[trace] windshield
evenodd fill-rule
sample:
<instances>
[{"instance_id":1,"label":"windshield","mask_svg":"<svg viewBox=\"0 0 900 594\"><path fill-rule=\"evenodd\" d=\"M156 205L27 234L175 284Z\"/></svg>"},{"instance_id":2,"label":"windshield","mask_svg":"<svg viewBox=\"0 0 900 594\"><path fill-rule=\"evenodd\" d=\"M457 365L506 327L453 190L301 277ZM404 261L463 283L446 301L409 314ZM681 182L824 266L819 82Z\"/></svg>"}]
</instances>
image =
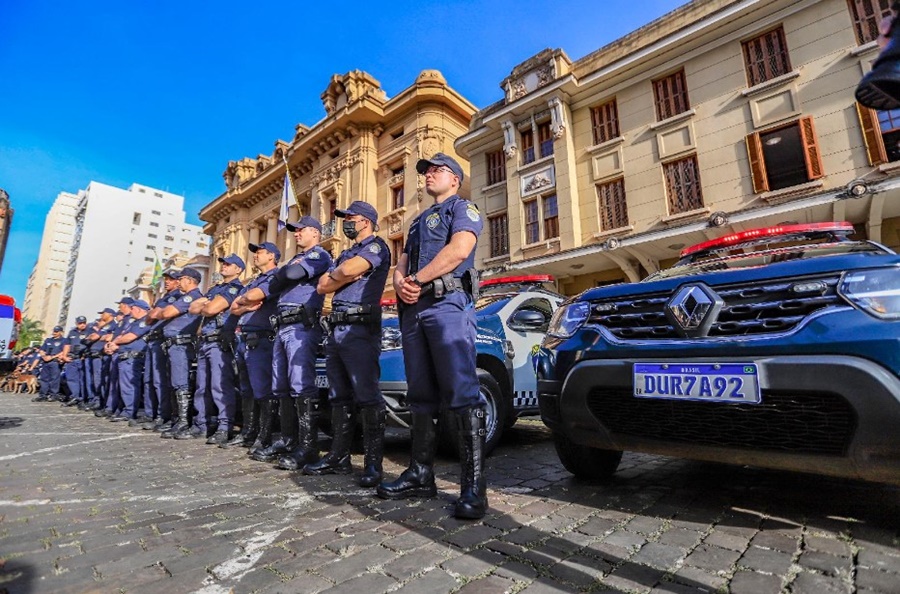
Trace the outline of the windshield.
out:
<instances>
[{"instance_id":1,"label":"windshield","mask_svg":"<svg viewBox=\"0 0 900 594\"><path fill-rule=\"evenodd\" d=\"M647 282L719 271L760 267L775 263L799 260L806 260L819 257L868 252L882 253L886 251L876 244L857 242L840 242L812 245L808 244L762 250L749 253L740 253L714 257L682 265L677 265L649 276L641 282Z\"/></svg>"}]
</instances>

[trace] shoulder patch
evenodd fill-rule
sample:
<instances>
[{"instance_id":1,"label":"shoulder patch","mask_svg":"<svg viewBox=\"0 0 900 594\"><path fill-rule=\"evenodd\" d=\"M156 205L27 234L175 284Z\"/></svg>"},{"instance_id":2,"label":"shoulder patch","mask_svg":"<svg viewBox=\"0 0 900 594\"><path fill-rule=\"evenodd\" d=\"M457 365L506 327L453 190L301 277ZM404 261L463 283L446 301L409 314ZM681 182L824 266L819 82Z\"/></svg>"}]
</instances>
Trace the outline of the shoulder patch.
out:
<instances>
[{"instance_id":1,"label":"shoulder patch","mask_svg":"<svg viewBox=\"0 0 900 594\"><path fill-rule=\"evenodd\" d=\"M141 321L139 324L139 327L143 328L147 325L145 321Z\"/></svg>"},{"instance_id":2,"label":"shoulder patch","mask_svg":"<svg viewBox=\"0 0 900 594\"><path fill-rule=\"evenodd\" d=\"M381 252L381 246L377 243L373 243L369 246L368 250L372 253L377 254Z\"/></svg>"},{"instance_id":3,"label":"shoulder patch","mask_svg":"<svg viewBox=\"0 0 900 594\"><path fill-rule=\"evenodd\" d=\"M231 287L228 289L228 293L232 295L233 295L237 294L238 290L236 287Z\"/></svg>"},{"instance_id":4,"label":"shoulder patch","mask_svg":"<svg viewBox=\"0 0 900 594\"><path fill-rule=\"evenodd\" d=\"M316 260L320 258L321 256L319 252L315 250L313 250L307 254L307 258L309 259Z\"/></svg>"},{"instance_id":5,"label":"shoulder patch","mask_svg":"<svg viewBox=\"0 0 900 594\"><path fill-rule=\"evenodd\" d=\"M182 298L185 303L189 303L193 301L193 299L190 295L186 295Z\"/></svg>"},{"instance_id":6,"label":"shoulder patch","mask_svg":"<svg viewBox=\"0 0 900 594\"><path fill-rule=\"evenodd\" d=\"M432 230L436 228L440 222L440 217L439 213L435 212L428 215L425 222L427 227Z\"/></svg>"},{"instance_id":7,"label":"shoulder patch","mask_svg":"<svg viewBox=\"0 0 900 594\"><path fill-rule=\"evenodd\" d=\"M470 203L466 208L466 214L469 219L474 222L479 221L481 217L480 213L476 205Z\"/></svg>"}]
</instances>

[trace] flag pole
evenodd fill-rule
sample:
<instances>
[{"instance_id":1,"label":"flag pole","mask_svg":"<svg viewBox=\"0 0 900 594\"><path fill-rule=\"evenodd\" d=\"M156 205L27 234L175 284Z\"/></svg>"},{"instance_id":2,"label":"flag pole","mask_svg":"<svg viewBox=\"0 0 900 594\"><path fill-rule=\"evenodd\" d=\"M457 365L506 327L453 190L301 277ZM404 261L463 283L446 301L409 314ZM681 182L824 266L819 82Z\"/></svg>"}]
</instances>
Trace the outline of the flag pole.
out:
<instances>
[{"instance_id":1,"label":"flag pole","mask_svg":"<svg viewBox=\"0 0 900 594\"><path fill-rule=\"evenodd\" d=\"M302 211L301 206L296 189L293 185L292 176L291 178L289 165L284 151L282 151L282 158L285 165L286 175L288 182L291 186L292 193L294 197L296 205L298 209L298 216L302 216Z\"/></svg>"}]
</instances>

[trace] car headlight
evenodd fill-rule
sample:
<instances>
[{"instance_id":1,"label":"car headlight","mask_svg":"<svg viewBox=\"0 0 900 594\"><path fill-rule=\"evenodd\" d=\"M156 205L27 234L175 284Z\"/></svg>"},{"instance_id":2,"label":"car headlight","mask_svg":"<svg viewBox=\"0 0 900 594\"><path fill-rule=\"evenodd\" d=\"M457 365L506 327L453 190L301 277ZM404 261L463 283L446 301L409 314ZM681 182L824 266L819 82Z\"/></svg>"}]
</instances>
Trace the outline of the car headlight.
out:
<instances>
[{"instance_id":1,"label":"car headlight","mask_svg":"<svg viewBox=\"0 0 900 594\"><path fill-rule=\"evenodd\" d=\"M396 350L402 348L402 336L399 328L395 327L382 327L381 332L381 346L382 350Z\"/></svg>"},{"instance_id":2,"label":"car headlight","mask_svg":"<svg viewBox=\"0 0 900 594\"><path fill-rule=\"evenodd\" d=\"M559 307L554 313L551 320L548 331L549 335L560 338L569 338L584 324L590 313L590 304L586 302L574 302Z\"/></svg>"},{"instance_id":3,"label":"car headlight","mask_svg":"<svg viewBox=\"0 0 900 594\"><path fill-rule=\"evenodd\" d=\"M840 294L857 307L876 317L883 319L900 319L900 271L896 268L886 268L847 272L840 285Z\"/></svg>"}]
</instances>

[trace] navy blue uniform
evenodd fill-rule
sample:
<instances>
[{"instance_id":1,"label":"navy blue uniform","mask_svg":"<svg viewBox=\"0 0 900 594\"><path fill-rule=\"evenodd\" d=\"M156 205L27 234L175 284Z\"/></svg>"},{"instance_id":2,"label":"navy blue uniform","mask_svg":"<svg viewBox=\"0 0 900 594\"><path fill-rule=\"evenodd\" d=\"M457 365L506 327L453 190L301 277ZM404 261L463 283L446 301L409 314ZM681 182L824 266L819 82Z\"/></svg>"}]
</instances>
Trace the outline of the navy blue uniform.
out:
<instances>
[{"instance_id":1,"label":"navy blue uniform","mask_svg":"<svg viewBox=\"0 0 900 594\"><path fill-rule=\"evenodd\" d=\"M384 406L379 386L380 370L381 309L380 302L391 263L391 256L386 243L379 237L372 235L359 243L355 243L341 254L335 264L335 268L345 261L357 256L366 260L372 266L361 278L343 286L335 292L332 302L331 331L326 344L326 373L330 384L329 401L334 405L350 405L355 400L359 406Z\"/></svg>"},{"instance_id":2,"label":"navy blue uniform","mask_svg":"<svg viewBox=\"0 0 900 594\"><path fill-rule=\"evenodd\" d=\"M117 355L104 355L108 362L107 396L106 405L106 409L109 413L114 414L118 413L124 406L121 396L119 380L119 361ZM118 321L113 334L113 340L122 334L125 329L130 323L132 319L130 315L126 314Z\"/></svg>"},{"instance_id":3,"label":"navy blue uniform","mask_svg":"<svg viewBox=\"0 0 900 594\"><path fill-rule=\"evenodd\" d=\"M43 361L39 377L40 393L41 397L47 397L59 395L60 389L61 373L59 360L54 358L49 361ZM46 356L55 356L61 354L66 343L64 337L55 338L51 336L45 339L39 350Z\"/></svg>"},{"instance_id":4,"label":"navy blue uniform","mask_svg":"<svg viewBox=\"0 0 900 594\"><path fill-rule=\"evenodd\" d=\"M277 298L270 296L269 286L276 269L260 274L249 283L241 294L253 288L259 288L266 296L259 309L242 314L238 321L236 333L237 341L237 358L242 394L251 395L257 401L272 398L272 359L274 331L269 318L277 313Z\"/></svg>"},{"instance_id":5,"label":"navy blue uniform","mask_svg":"<svg viewBox=\"0 0 900 594\"><path fill-rule=\"evenodd\" d=\"M145 355L143 380L144 384L144 415L149 418L157 418L167 421L171 420L173 408L168 358L163 348L163 329L170 320L156 320L151 327L150 331L145 337L147 347ZM162 309L173 304L182 297L182 292L177 288L162 296L152 307Z\"/></svg>"},{"instance_id":6,"label":"navy blue uniform","mask_svg":"<svg viewBox=\"0 0 900 594\"><path fill-rule=\"evenodd\" d=\"M76 328L72 328L66 337L66 341L70 348L68 355L70 359L65 365L64 369L66 380L72 399L80 401L86 399L87 395L84 391L84 377L85 361L81 358L87 349L85 341L90 332L87 327L83 331Z\"/></svg>"},{"instance_id":7,"label":"navy blue uniform","mask_svg":"<svg viewBox=\"0 0 900 594\"><path fill-rule=\"evenodd\" d=\"M292 397L307 398L317 396L315 363L317 346L323 337L319 317L325 297L317 293L316 288L319 278L332 266L332 259L329 253L319 246L314 247L293 257L284 267L300 266L305 272L305 277L298 281L287 281L295 284L284 286L278 298L278 311L283 317L303 307L303 312L291 317L297 321L279 324L273 351L272 376L272 391L275 398Z\"/></svg>"},{"instance_id":8,"label":"navy blue uniform","mask_svg":"<svg viewBox=\"0 0 900 594\"><path fill-rule=\"evenodd\" d=\"M197 356L196 390L194 396L194 406L198 412L195 421L196 426L205 431L211 425L215 425L218 416L218 431L229 431L234 421L236 400L233 364L234 357L233 353L234 331L237 320L235 316L230 315L227 310L215 316L202 318ZM243 284L237 278L228 283L221 283L211 287L205 296L210 302L217 296L221 296L230 306L243 289Z\"/></svg>"},{"instance_id":9,"label":"navy blue uniform","mask_svg":"<svg viewBox=\"0 0 900 594\"><path fill-rule=\"evenodd\" d=\"M168 354L171 388L175 391L189 391L189 377L190 365L195 356L195 348L192 340L196 336L200 320L198 315L188 313L189 305L196 299L203 296L199 289L195 288L188 293L183 295L172 304L181 314L177 317L171 319L162 329L168 345Z\"/></svg>"},{"instance_id":10,"label":"navy blue uniform","mask_svg":"<svg viewBox=\"0 0 900 594\"><path fill-rule=\"evenodd\" d=\"M105 407L108 394L109 357L105 356L103 352L103 348L107 342L98 339L89 346L89 354L90 360L92 392L91 403ZM101 337L108 334L114 333L117 327L117 324L114 319L104 324L98 324L94 331Z\"/></svg>"},{"instance_id":11,"label":"navy blue uniform","mask_svg":"<svg viewBox=\"0 0 900 594\"><path fill-rule=\"evenodd\" d=\"M126 344L121 344L115 354L118 366L119 389L123 406L120 416L131 419L135 417L137 405L141 402L143 383L144 352L147 344L143 337L150 331L151 326L146 317L139 319L132 318L127 326L124 326L120 335L133 334L138 338Z\"/></svg>"},{"instance_id":12,"label":"navy blue uniform","mask_svg":"<svg viewBox=\"0 0 900 594\"><path fill-rule=\"evenodd\" d=\"M474 305L469 294L463 290L453 290L438 298L433 291L421 294L418 301L413 305L402 304L399 308L405 367L408 384L408 399L410 410L415 413L436 414L443 402L452 410L484 406L485 402L480 394L476 368L475 338L476 334ZM441 249L449 243L453 234L459 232L471 232L478 238L483 228L482 217L474 204L455 195L421 213L411 224L405 249L408 260L408 274L414 274L432 261ZM461 278L467 270L474 267L474 248L467 258L451 274L461 285Z\"/></svg>"}]
</instances>

